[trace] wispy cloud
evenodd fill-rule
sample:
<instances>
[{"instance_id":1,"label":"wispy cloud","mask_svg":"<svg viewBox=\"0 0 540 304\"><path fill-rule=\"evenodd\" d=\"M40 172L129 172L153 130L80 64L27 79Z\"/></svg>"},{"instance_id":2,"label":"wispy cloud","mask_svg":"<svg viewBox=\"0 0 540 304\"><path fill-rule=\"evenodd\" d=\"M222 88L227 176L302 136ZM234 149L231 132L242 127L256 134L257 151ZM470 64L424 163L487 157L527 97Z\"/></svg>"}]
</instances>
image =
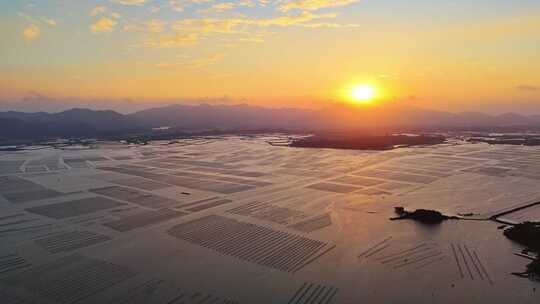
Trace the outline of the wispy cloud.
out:
<instances>
[{"instance_id":1,"label":"wispy cloud","mask_svg":"<svg viewBox=\"0 0 540 304\"><path fill-rule=\"evenodd\" d=\"M234 9L237 5L235 3L229 2L223 2L225 3L221 3L215 4L210 7L206 9L200 10L197 12L202 13L221 13L230 10Z\"/></svg>"},{"instance_id":2,"label":"wispy cloud","mask_svg":"<svg viewBox=\"0 0 540 304\"><path fill-rule=\"evenodd\" d=\"M90 16L98 18L90 25L91 32L95 34L100 33L112 32L117 24L119 19L122 18L120 14L116 12L110 12L108 8L104 6L98 6L90 11Z\"/></svg>"},{"instance_id":3,"label":"wispy cloud","mask_svg":"<svg viewBox=\"0 0 540 304\"><path fill-rule=\"evenodd\" d=\"M125 31L130 31L148 33L160 33L164 31L165 29L166 23L163 21L156 19L155 19L143 22L135 22L127 23L123 26Z\"/></svg>"},{"instance_id":4,"label":"wispy cloud","mask_svg":"<svg viewBox=\"0 0 540 304\"><path fill-rule=\"evenodd\" d=\"M40 36L41 32L40 28L36 25L34 24L30 24L23 30L22 34L24 38L27 42L31 42L38 38Z\"/></svg>"},{"instance_id":5,"label":"wispy cloud","mask_svg":"<svg viewBox=\"0 0 540 304\"><path fill-rule=\"evenodd\" d=\"M264 19L239 18L221 19L206 18L194 19L185 19L175 22L172 27L175 31L188 31L204 33L227 33L242 32L244 26L269 27L275 26L276 27L301 26L309 27L317 24L310 24L309 22L320 19L331 19L336 17L336 14L315 14L308 12L302 12L295 15L290 15Z\"/></svg>"},{"instance_id":6,"label":"wispy cloud","mask_svg":"<svg viewBox=\"0 0 540 304\"><path fill-rule=\"evenodd\" d=\"M110 0L113 2L118 3L124 5L132 5L139 6L143 5L148 1L144 0Z\"/></svg>"},{"instance_id":7,"label":"wispy cloud","mask_svg":"<svg viewBox=\"0 0 540 304\"><path fill-rule=\"evenodd\" d=\"M117 23L117 21L111 18L105 17L101 17L90 26L90 30L94 33L112 32Z\"/></svg>"},{"instance_id":8,"label":"wispy cloud","mask_svg":"<svg viewBox=\"0 0 540 304\"><path fill-rule=\"evenodd\" d=\"M42 28L46 26L46 27L53 28L57 26L57 21L51 18L43 17L34 17L28 14L19 11L18 16L24 19L29 24L23 29L22 34L23 38L28 42L31 42L41 36L42 32Z\"/></svg>"},{"instance_id":9,"label":"wispy cloud","mask_svg":"<svg viewBox=\"0 0 540 304\"><path fill-rule=\"evenodd\" d=\"M47 18L42 18L43 22L49 26L51 27L55 27L57 24L56 20Z\"/></svg>"},{"instance_id":10,"label":"wispy cloud","mask_svg":"<svg viewBox=\"0 0 540 304\"><path fill-rule=\"evenodd\" d=\"M321 9L326 8L344 6L360 1L358 0L287 0L279 6L279 10L285 12L296 9L306 11L304 10L312 11Z\"/></svg>"},{"instance_id":11,"label":"wispy cloud","mask_svg":"<svg viewBox=\"0 0 540 304\"><path fill-rule=\"evenodd\" d=\"M103 14L107 11L107 7L103 6L98 6L91 10L89 15L93 17L98 15Z\"/></svg>"},{"instance_id":12,"label":"wispy cloud","mask_svg":"<svg viewBox=\"0 0 540 304\"><path fill-rule=\"evenodd\" d=\"M319 22L319 20L335 19L337 15L332 13L322 14L317 14L305 11L296 14L280 16L272 18L249 18L245 17L235 18L193 18L177 20L171 24L169 28L172 33L165 34L158 36L148 36L142 46L157 48L161 48L183 46L196 44L199 40L213 36L220 35L242 35L233 40L237 42L263 42L263 34L257 34L257 28L284 27L327 28L334 28L355 27L358 25L352 24L343 24L324 22ZM137 30L141 32L154 33L160 33L163 29L162 24L148 23L136 24L138 25L131 24L124 29L129 30ZM231 41L230 37L226 37L227 40Z\"/></svg>"},{"instance_id":13,"label":"wispy cloud","mask_svg":"<svg viewBox=\"0 0 540 304\"><path fill-rule=\"evenodd\" d=\"M180 12L184 11L184 8L186 4L186 1L174 0L169 0L168 2L169 8L173 10L173 11Z\"/></svg>"},{"instance_id":14,"label":"wispy cloud","mask_svg":"<svg viewBox=\"0 0 540 304\"><path fill-rule=\"evenodd\" d=\"M144 47L153 48L165 48L178 47L197 44L200 39L200 35L196 33L172 33L174 34L161 35L157 37L148 37L140 46Z\"/></svg>"},{"instance_id":15,"label":"wispy cloud","mask_svg":"<svg viewBox=\"0 0 540 304\"><path fill-rule=\"evenodd\" d=\"M254 2L250 0L241 0L239 1L235 1L216 3L205 9L202 9L197 12L202 13L221 13L232 10L239 7L252 7L256 6L255 2Z\"/></svg>"}]
</instances>

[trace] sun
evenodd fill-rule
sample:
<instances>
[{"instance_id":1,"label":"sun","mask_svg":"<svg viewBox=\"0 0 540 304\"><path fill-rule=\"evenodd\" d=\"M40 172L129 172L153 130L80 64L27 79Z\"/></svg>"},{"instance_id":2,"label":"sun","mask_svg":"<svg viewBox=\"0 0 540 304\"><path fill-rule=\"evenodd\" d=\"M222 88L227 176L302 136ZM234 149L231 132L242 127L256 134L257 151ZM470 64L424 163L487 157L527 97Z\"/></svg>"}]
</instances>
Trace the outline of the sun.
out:
<instances>
[{"instance_id":1,"label":"sun","mask_svg":"<svg viewBox=\"0 0 540 304\"><path fill-rule=\"evenodd\" d=\"M351 94L352 99L359 102L368 102L374 99L376 95L376 91L374 87L367 85L359 85L361 86L357 86L353 87L350 94Z\"/></svg>"}]
</instances>

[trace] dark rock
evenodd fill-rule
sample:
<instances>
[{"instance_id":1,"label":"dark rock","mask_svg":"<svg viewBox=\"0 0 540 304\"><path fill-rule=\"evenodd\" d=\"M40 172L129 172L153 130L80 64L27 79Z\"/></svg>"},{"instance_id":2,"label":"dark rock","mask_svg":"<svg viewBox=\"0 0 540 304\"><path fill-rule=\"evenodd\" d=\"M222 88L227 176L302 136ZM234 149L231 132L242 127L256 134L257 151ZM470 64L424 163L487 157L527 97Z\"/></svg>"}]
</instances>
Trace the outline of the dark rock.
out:
<instances>
[{"instance_id":1,"label":"dark rock","mask_svg":"<svg viewBox=\"0 0 540 304\"><path fill-rule=\"evenodd\" d=\"M504 230L504 235L508 238L525 246L529 249L536 252L540 252L540 223L536 222L526 222L519 224L515 225L508 229Z\"/></svg>"},{"instance_id":2,"label":"dark rock","mask_svg":"<svg viewBox=\"0 0 540 304\"><path fill-rule=\"evenodd\" d=\"M410 219L418 221L425 224L430 224L430 225L442 223L440 222L450 219L458 219L457 217L447 216L437 211L433 210L419 209L412 212L406 210L402 207L395 207L395 212L400 216L390 219L393 220Z\"/></svg>"},{"instance_id":3,"label":"dark rock","mask_svg":"<svg viewBox=\"0 0 540 304\"><path fill-rule=\"evenodd\" d=\"M536 222L525 222L520 224L515 225L508 229L504 230L504 235L508 238L525 246L524 252L535 252L537 255L537 258L528 265L526 271L522 273L516 273L522 276L536 280L540 280L540 258L538 255L540 252L540 223Z\"/></svg>"}]
</instances>

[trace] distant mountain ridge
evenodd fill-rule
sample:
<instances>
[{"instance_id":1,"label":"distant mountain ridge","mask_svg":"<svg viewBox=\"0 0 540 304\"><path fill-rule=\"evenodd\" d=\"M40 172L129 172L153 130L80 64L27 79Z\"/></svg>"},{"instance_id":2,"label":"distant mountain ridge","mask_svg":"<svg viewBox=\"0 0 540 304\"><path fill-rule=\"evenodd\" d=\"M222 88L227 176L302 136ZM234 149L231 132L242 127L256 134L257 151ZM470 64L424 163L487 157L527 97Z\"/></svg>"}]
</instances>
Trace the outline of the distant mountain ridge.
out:
<instances>
[{"instance_id":1,"label":"distant mountain ridge","mask_svg":"<svg viewBox=\"0 0 540 304\"><path fill-rule=\"evenodd\" d=\"M49 113L43 112L29 113L9 111L10 112L0 112L0 138L11 139L27 139L31 138L35 139L53 137L77 137L86 136L91 137L106 134L117 134L125 132L130 132L143 129L139 122L129 117L113 111L97 111L77 108L57 113Z\"/></svg>"},{"instance_id":2,"label":"distant mountain ridge","mask_svg":"<svg viewBox=\"0 0 540 304\"><path fill-rule=\"evenodd\" d=\"M247 105L202 105L175 105L149 109L126 115L108 110L98 111L78 108L56 113L37 112L31 113L9 111L0 113L0 138L9 139L54 137L97 136L109 134L126 134L132 132L145 132L153 128L166 126L181 130L269 130L312 131L333 129L408 128L417 128L429 130L452 130L496 128L528 128L540 130L540 115L524 115L509 113L494 116L476 112L453 113L429 110L404 106L393 105L366 107L356 107L337 105L318 110L297 109L291 108L273 109Z\"/></svg>"},{"instance_id":3,"label":"distant mountain ridge","mask_svg":"<svg viewBox=\"0 0 540 304\"><path fill-rule=\"evenodd\" d=\"M189 129L266 129L270 128L291 129L308 128L312 127L319 113L313 110L293 109L272 109L254 106L244 105L214 105L203 104L195 106L187 105L175 105L164 107L145 110L128 115L129 117L134 118L148 127L153 127L168 126Z\"/></svg>"},{"instance_id":4,"label":"distant mountain ridge","mask_svg":"<svg viewBox=\"0 0 540 304\"><path fill-rule=\"evenodd\" d=\"M337 105L320 110L290 109L274 109L245 105L235 105L231 106L202 104L197 106L187 105L176 105L145 110L128 115L149 126L156 127L168 125L187 129L208 128L222 128L226 129L243 128L269 128L273 127L287 129L304 128L315 129L338 128L402 127L434 127L453 128L506 127L523 126L540 127L540 115L527 116L513 113L508 113L494 116L477 112L451 113L404 106L356 107Z\"/></svg>"}]
</instances>

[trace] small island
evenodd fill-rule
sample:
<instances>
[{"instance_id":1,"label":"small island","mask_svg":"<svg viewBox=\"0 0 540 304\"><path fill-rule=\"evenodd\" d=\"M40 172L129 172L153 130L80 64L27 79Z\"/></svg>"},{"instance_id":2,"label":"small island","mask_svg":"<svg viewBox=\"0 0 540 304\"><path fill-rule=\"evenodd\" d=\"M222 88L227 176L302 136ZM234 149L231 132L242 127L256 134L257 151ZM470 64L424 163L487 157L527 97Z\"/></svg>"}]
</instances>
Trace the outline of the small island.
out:
<instances>
[{"instance_id":1,"label":"small island","mask_svg":"<svg viewBox=\"0 0 540 304\"><path fill-rule=\"evenodd\" d=\"M365 135L343 134L341 133L337 134L327 133L325 134L319 134L307 137L295 139L290 143L290 147L311 148L324 148L339 149L362 150L389 150L397 148L406 147L426 145L434 145L441 144L446 142L446 138L441 135Z\"/></svg>"}]
</instances>

